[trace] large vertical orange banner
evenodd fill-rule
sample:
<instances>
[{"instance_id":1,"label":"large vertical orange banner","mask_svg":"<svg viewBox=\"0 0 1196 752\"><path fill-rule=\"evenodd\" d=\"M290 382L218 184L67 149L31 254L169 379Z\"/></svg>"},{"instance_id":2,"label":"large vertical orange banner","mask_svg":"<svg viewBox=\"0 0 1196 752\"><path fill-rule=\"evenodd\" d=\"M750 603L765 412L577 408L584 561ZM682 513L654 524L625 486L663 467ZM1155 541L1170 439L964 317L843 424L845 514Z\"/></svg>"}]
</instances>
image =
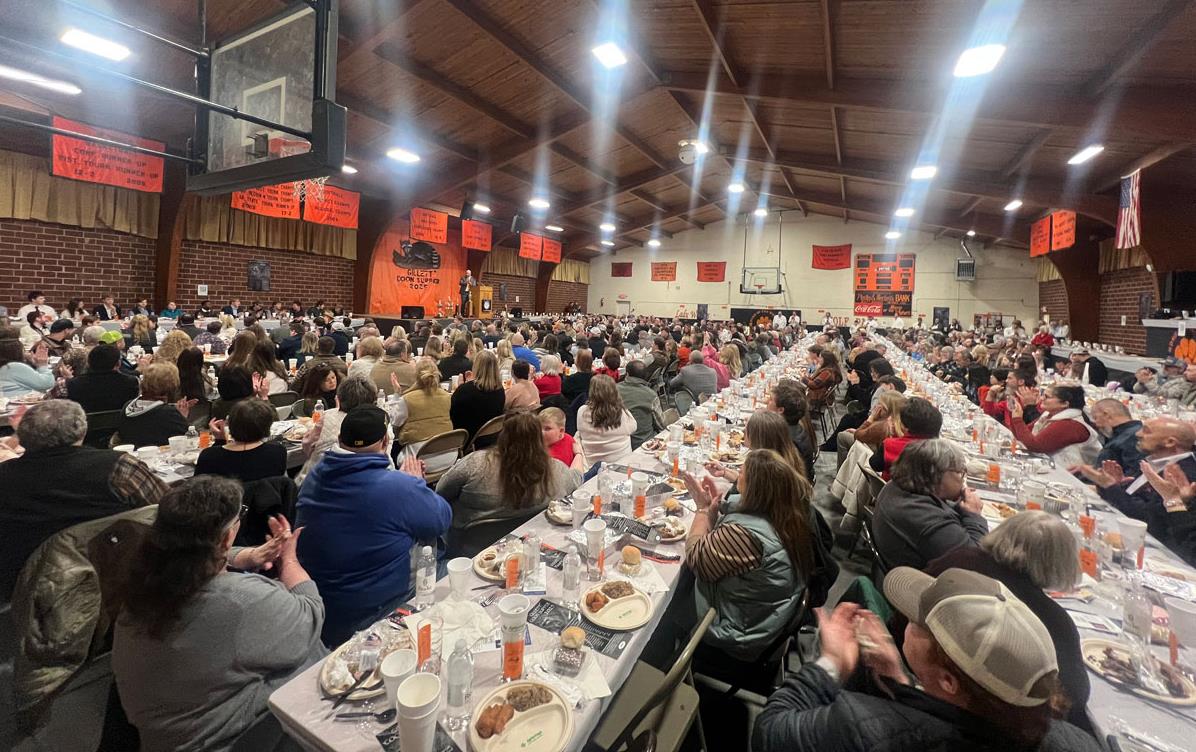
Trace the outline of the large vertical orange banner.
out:
<instances>
[{"instance_id":1,"label":"large vertical orange banner","mask_svg":"<svg viewBox=\"0 0 1196 752\"><path fill-rule=\"evenodd\" d=\"M1051 241L1051 221L1049 216L1041 219L1033 223L1030 232L1030 256L1035 257L1045 255L1050 251Z\"/></svg>"},{"instance_id":2,"label":"large vertical orange banner","mask_svg":"<svg viewBox=\"0 0 1196 752\"><path fill-rule=\"evenodd\" d=\"M519 257L539 261L542 255L543 237L529 233L520 232L520 242Z\"/></svg>"},{"instance_id":3,"label":"large vertical orange banner","mask_svg":"<svg viewBox=\"0 0 1196 752\"><path fill-rule=\"evenodd\" d=\"M488 223L475 220L463 220L461 224L462 244L464 248L490 252L492 248L492 226Z\"/></svg>"},{"instance_id":4,"label":"large vertical orange banner","mask_svg":"<svg viewBox=\"0 0 1196 752\"><path fill-rule=\"evenodd\" d=\"M1076 221L1076 212L1067 210L1059 210L1051 213L1051 241L1050 250L1055 251L1072 247L1075 243Z\"/></svg>"},{"instance_id":5,"label":"large vertical orange banner","mask_svg":"<svg viewBox=\"0 0 1196 752\"><path fill-rule=\"evenodd\" d=\"M443 244L447 242L448 214L416 207L411 209L410 216L410 237L415 240L421 240L433 243Z\"/></svg>"},{"instance_id":6,"label":"large vertical orange banner","mask_svg":"<svg viewBox=\"0 0 1196 752\"><path fill-rule=\"evenodd\" d=\"M562 246L559 240L544 238L542 244L542 260L546 262L557 263L561 262Z\"/></svg>"},{"instance_id":7,"label":"large vertical orange banner","mask_svg":"<svg viewBox=\"0 0 1196 752\"><path fill-rule=\"evenodd\" d=\"M445 244L430 244L426 242L409 243L409 225L406 219L400 218L395 220L375 245L370 265L369 312L384 314L399 314L403 306L423 306L425 315L432 316L438 314L438 306L447 302L459 302L459 280L464 274L466 266L466 252L462 249L459 234L456 230L447 231Z\"/></svg>"}]
</instances>

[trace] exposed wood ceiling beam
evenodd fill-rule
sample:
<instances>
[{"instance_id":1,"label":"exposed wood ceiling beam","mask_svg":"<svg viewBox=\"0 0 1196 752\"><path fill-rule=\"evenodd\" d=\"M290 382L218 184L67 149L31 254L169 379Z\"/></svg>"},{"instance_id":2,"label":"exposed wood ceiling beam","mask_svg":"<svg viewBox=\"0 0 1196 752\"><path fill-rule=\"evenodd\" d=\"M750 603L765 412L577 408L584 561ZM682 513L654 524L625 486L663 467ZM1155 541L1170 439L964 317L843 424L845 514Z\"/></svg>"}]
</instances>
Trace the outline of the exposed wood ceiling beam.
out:
<instances>
[{"instance_id":1,"label":"exposed wood ceiling beam","mask_svg":"<svg viewBox=\"0 0 1196 752\"><path fill-rule=\"evenodd\" d=\"M984 198L977 196L971 199L961 210L960 213L961 217L966 217L975 211Z\"/></svg>"},{"instance_id":2,"label":"exposed wood ceiling beam","mask_svg":"<svg viewBox=\"0 0 1196 752\"><path fill-rule=\"evenodd\" d=\"M673 208L663 213L658 212L638 219L632 220L627 226L619 228L613 235L612 240L625 239L631 234L655 228L662 234L658 227L660 223L695 212L710 205L706 203L701 203L695 206L686 206ZM599 243L603 236L599 233L592 231L583 235L570 239L570 249L566 256L571 256L574 252L582 250L587 246Z\"/></svg>"},{"instance_id":3,"label":"exposed wood ceiling beam","mask_svg":"<svg viewBox=\"0 0 1196 752\"><path fill-rule=\"evenodd\" d=\"M666 168L650 168L622 179L614 186L601 192L596 192L576 203L560 207L556 212L560 215L566 215L602 204L617 196L648 185L664 178L672 177L691 168L689 166L679 164Z\"/></svg>"},{"instance_id":4,"label":"exposed wood ceiling beam","mask_svg":"<svg viewBox=\"0 0 1196 752\"><path fill-rule=\"evenodd\" d=\"M1188 90L1136 87L1121 94L1116 110L1106 117L1101 101L1077 96L1067 88L1028 85L1010 88L1008 92L990 92L977 111L977 120L1041 126L1086 129L1095 121L1107 122L1107 132L1131 131L1139 136L1167 140L1196 141L1196 99ZM941 109L942 90L927 82L866 79L839 80L832 91L822 78L768 75L755 76L750 89L742 90L721 79L715 81L708 92L707 76L695 73L664 72L664 87L703 96L708 94L857 109L936 115Z\"/></svg>"},{"instance_id":5,"label":"exposed wood ceiling beam","mask_svg":"<svg viewBox=\"0 0 1196 752\"><path fill-rule=\"evenodd\" d=\"M469 0L445 0L481 30L500 44L580 108L591 114L592 103L587 92L576 86L550 67L523 42L478 4ZM612 130L621 138L640 152L660 168L670 163L645 141L618 122L616 117Z\"/></svg>"},{"instance_id":6,"label":"exposed wood ceiling beam","mask_svg":"<svg viewBox=\"0 0 1196 752\"><path fill-rule=\"evenodd\" d=\"M670 207L664 204L661 200L642 190L632 190L627 193L632 196L651 207L662 212L667 212L671 211ZM700 223L694 222L684 217L675 217L697 229L704 227ZM628 218L620 218L620 223L625 224L629 222Z\"/></svg>"},{"instance_id":7,"label":"exposed wood ceiling beam","mask_svg":"<svg viewBox=\"0 0 1196 752\"><path fill-rule=\"evenodd\" d=\"M362 3L340 3L338 10L338 46L337 50L338 64L361 52L369 53L374 47L385 40L392 38L395 31L401 24L405 16L424 4L428 0L405 0L383 3L370 2L368 12L355 8ZM286 2L279 2L280 5L290 5Z\"/></svg>"},{"instance_id":8,"label":"exposed wood ceiling beam","mask_svg":"<svg viewBox=\"0 0 1196 752\"><path fill-rule=\"evenodd\" d=\"M1039 131L1035 137L1022 148L1001 172L1002 177L1009 178L1017 173L1032 160L1035 155L1053 135L1053 129L1045 128Z\"/></svg>"},{"instance_id":9,"label":"exposed wood ceiling beam","mask_svg":"<svg viewBox=\"0 0 1196 752\"><path fill-rule=\"evenodd\" d=\"M1098 183L1096 190L1102 192L1119 184L1121 177L1132 173L1137 170L1144 170L1151 166L1159 163L1191 147L1192 143L1169 143L1158 147L1115 174L1108 176Z\"/></svg>"},{"instance_id":10,"label":"exposed wood ceiling beam","mask_svg":"<svg viewBox=\"0 0 1196 752\"><path fill-rule=\"evenodd\" d=\"M1184 12L1191 3L1191 0L1168 0L1161 10L1126 38L1121 47L1106 66L1092 76L1085 84L1083 90L1090 96L1098 96L1115 84L1120 77L1135 67L1150 49L1157 38L1171 23L1175 18Z\"/></svg>"},{"instance_id":11,"label":"exposed wood ceiling beam","mask_svg":"<svg viewBox=\"0 0 1196 752\"><path fill-rule=\"evenodd\" d=\"M835 86L835 57L831 0L821 0L820 7L827 87L832 90Z\"/></svg>"},{"instance_id":12,"label":"exposed wood ceiling beam","mask_svg":"<svg viewBox=\"0 0 1196 752\"><path fill-rule=\"evenodd\" d=\"M703 29L709 39L726 75L734 86L741 87L746 83L746 79L732 60L723 40L723 30L719 15L709 0L690 0L691 7L697 12Z\"/></svg>"}]
</instances>

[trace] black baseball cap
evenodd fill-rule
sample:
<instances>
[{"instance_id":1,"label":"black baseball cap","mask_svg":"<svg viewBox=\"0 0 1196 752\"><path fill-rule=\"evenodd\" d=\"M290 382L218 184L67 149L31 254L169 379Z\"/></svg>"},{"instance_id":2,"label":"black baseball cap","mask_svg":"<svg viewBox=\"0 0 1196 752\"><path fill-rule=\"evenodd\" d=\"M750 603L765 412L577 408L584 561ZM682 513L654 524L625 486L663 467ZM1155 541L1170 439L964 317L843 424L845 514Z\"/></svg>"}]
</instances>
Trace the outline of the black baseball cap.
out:
<instances>
[{"instance_id":1,"label":"black baseball cap","mask_svg":"<svg viewBox=\"0 0 1196 752\"><path fill-rule=\"evenodd\" d=\"M389 419L387 412L374 405L362 405L350 410L342 422L339 435L339 442L346 447L359 448L370 446L382 440L386 435Z\"/></svg>"},{"instance_id":2,"label":"black baseball cap","mask_svg":"<svg viewBox=\"0 0 1196 752\"><path fill-rule=\"evenodd\" d=\"M57 333L76 328L76 326L72 320L63 318L55 320L51 325L49 332L52 333Z\"/></svg>"}]
</instances>

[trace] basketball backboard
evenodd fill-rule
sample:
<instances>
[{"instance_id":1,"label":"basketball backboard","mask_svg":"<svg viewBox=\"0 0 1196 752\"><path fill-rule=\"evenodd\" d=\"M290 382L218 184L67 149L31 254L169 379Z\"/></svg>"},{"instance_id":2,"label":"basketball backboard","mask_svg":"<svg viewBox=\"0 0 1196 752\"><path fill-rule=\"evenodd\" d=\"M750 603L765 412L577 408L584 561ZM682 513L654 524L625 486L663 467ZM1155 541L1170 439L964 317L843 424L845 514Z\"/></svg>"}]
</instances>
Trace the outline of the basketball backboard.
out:
<instances>
[{"instance_id":1,"label":"basketball backboard","mask_svg":"<svg viewBox=\"0 0 1196 752\"><path fill-rule=\"evenodd\" d=\"M334 102L337 43L337 0L318 0L313 4L299 1L278 14L213 45L205 68L200 70L201 96L263 122L251 122L201 108L196 121L195 149L206 161L206 167L195 171L188 177L188 190L206 195L320 177L341 172L345 156L346 110Z\"/></svg>"},{"instance_id":2,"label":"basketball backboard","mask_svg":"<svg viewBox=\"0 0 1196 752\"><path fill-rule=\"evenodd\" d=\"M779 267L744 267L742 275L740 290L741 294L781 294L782 290Z\"/></svg>"}]
</instances>

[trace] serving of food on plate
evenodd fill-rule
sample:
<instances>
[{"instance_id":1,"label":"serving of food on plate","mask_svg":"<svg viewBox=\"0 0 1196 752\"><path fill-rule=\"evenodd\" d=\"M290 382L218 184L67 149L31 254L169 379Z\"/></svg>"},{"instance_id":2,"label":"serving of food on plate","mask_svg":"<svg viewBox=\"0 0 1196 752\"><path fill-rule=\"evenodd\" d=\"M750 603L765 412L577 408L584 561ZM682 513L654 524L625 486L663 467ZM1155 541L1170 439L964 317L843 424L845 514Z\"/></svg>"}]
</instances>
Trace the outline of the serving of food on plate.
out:
<instances>
[{"instance_id":1,"label":"serving of food on plate","mask_svg":"<svg viewBox=\"0 0 1196 752\"><path fill-rule=\"evenodd\" d=\"M551 523L559 525L572 525L572 504L566 500L552 500L548 504L545 510L545 516Z\"/></svg>"},{"instance_id":2,"label":"serving of food on plate","mask_svg":"<svg viewBox=\"0 0 1196 752\"><path fill-rule=\"evenodd\" d=\"M673 543L684 539L688 532L688 527L677 517L666 516L662 521L660 527L660 541L663 543Z\"/></svg>"},{"instance_id":3,"label":"serving of food on plate","mask_svg":"<svg viewBox=\"0 0 1196 752\"><path fill-rule=\"evenodd\" d=\"M502 570L504 559L497 547L492 546L485 549L475 556L473 560L473 567L476 574L486 580L500 582L505 581L505 576Z\"/></svg>"},{"instance_id":4,"label":"serving of food on plate","mask_svg":"<svg viewBox=\"0 0 1196 752\"><path fill-rule=\"evenodd\" d=\"M360 645L366 634L362 632L341 645L325 658L318 676L319 687L327 697L338 697L352 686L361 676L358 660ZM383 640L376 667L380 667L383 659L397 650L413 647L407 630L397 628L384 621L374 627L371 631ZM385 690L379 668L375 668L372 673L347 699L352 702L373 698L384 694Z\"/></svg>"},{"instance_id":5,"label":"serving of food on plate","mask_svg":"<svg viewBox=\"0 0 1196 752\"><path fill-rule=\"evenodd\" d=\"M477 752L499 752L507 750L526 752L561 752L567 744L573 732L573 715L568 702L550 685L534 681L516 681L502 686L487 694L475 708L470 729L470 747Z\"/></svg>"},{"instance_id":6,"label":"serving of food on plate","mask_svg":"<svg viewBox=\"0 0 1196 752\"><path fill-rule=\"evenodd\" d=\"M746 451L732 449L730 450L724 450L710 453L709 460L713 462L718 462L724 464L739 464L743 462L747 453Z\"/></svg>"},{"instance_id":7,"label":"serving of food on plate","mask_svg":"<svg viewBox=\"0 0 1196 752\"><path fill-rule=\"evenodd\" d=\"M652 601L647 595L627 582L613 579L585 592L581 599L582 613L586 619L599 626L621 631L635 629L644 625L650 619L652 612Z\"/></svg>"},{"instance_id":8,"label":"serving of food on plate","mask_svg":"<svg viewBox=\"0 0 1196 752\"><path fill-rule=\"evenodd\" d=\"M653 438L644 442L640 447L646 451L654 453L662 451L667 447L663 440L657 438Z\"/></svg>"},{"instance_id":9,"label":"serving of food on plate","mask_svg":"<svg viewBox=\"0 0 1196 752\"><path fill-rule=\"evenodd\" d=\"M1166 704L1190 706L1196 705L1196 685L1181 672L1168 664L1151 657L1158 676L1166 687L1167 694L1161 694L1143 687L1129 647L1111 640L1100 638L1082 640L1081 648L1083 659L1088 668L1109 681L1147 699Z\"/></svg>"},{"instance_id":10,"label":"serving of food on plate","mask_svg":"<svg viewBox=\"0 0 1196 752\"><path fill-rule=\"evenodd\" d=\"M33 405L42 402L45 396L43 393L30 392L10 399L10 404L21 405Z\"/></svg>"},{"instance_id":11,"label":"serving of food on plate","mask_svg":"<svg viewBox=\"0 0 1196 752\"><path fill-rule=\"evenodd\" d=\"M686 430L683 434L683 444L687 446L693 446L697 445L699 440L696 432L692 430Z\"/></svg>"},{"instance_id":12,"label":"serving of food on plate","mask_svg":"<svg viewBox=\"0 0 1196 752\"><path fill-rule=\"evenodd\" d=\"M1018 513L1017 509L1007 504L1001 502L985 501L982 515L990 518L1003 520L1008 519L1014 516Z\"/></svg>"}]
</instances>

